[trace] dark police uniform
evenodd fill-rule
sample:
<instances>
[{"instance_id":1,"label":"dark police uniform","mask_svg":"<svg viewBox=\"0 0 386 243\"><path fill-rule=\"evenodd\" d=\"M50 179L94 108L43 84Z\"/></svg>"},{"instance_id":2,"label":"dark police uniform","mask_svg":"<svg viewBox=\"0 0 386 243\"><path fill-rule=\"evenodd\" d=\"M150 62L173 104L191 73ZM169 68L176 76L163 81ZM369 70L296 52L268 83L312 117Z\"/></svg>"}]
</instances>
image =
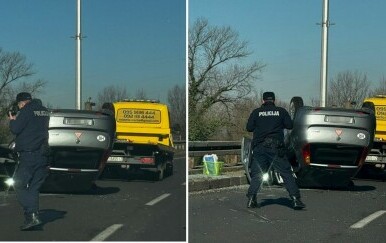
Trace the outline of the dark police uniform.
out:
<instances>
[{"instance_id":1,"label":"dark police uniform","mask_svg":"<svg viewBox=\"0 0 386 243\"><path fill-rule=\"evenodd\" d=\"M19 202L23 208L26 219L25 228L29 228L32 220L37 220L41 224L37 217L39 209L39 191L47 175L48 170L47 165L48 161L46 152L48 147L48 135L49 113L40 100L31 98L30 94L22 92L17 97L17 101L22 100L30 100L18 113L15 120L10 120L10 130L16 136L15 141L15 150L19 155L19 163L14 176L15 183L14 187Z\"/></svg>"},{"instance_id":2,"label":"dark police uniform","mask_svg":"<svg viewBox=\"0 0 386 243\"><path fill-rule=\"evenodd\" d=\"M293 176L290 164L284 152L284 129L293 129L293 123L287 111L283 107L278 107L274 104L275 96L273 92L265 92L263 95L264 104L252 112L248 120L246 128L248 132L253 132L253 140L252 144L253 148L253 157L251 165L251 182L247 193L248 201L248 207L257 207L256 195L260 189L262 182L262 175L267 172L271 166L280 174L283 179L285 187L294 203L294 208L303 208L304 204L300 200L300 192Z\"/></svg>"}]
</instances>

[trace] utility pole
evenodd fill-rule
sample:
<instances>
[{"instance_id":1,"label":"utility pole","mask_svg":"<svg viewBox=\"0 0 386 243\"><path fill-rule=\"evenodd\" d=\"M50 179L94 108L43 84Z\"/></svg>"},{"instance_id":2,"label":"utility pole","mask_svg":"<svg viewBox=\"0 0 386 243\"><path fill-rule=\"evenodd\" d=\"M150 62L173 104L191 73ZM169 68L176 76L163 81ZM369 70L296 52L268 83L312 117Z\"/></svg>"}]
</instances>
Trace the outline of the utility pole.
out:
<instances>
[{"instance_id":1,"label":"utility pole","mask_svg":"<svg viewBox=\"0 0 386 243\"><path fill-rule=\"evenodd\" d=\"M82 37L81 32L81 0L77 0L77 18L76 33L75 37L76 43L76 109L80 110L82 107L81 108L82 92L82 87L81 80L82 76L81 67L81 41Z\"/></svg>"},{"instance_id":2,"label":"utility pole","mask_svg":"<svg viewBox=\"0 0 386 243\"><path fill-rule=\"evenodd\" d=\"M321 108L326 106L327 94L327 85L328 63L328 29L330 25L328 13L329 7L329 0L323 0L323 8L322 25L321 23L322 29L322 35L321 56L321 61L320 82L321 85L320 88L321 93L320 98L320 104Z\"/></svg>"}]
</instances>

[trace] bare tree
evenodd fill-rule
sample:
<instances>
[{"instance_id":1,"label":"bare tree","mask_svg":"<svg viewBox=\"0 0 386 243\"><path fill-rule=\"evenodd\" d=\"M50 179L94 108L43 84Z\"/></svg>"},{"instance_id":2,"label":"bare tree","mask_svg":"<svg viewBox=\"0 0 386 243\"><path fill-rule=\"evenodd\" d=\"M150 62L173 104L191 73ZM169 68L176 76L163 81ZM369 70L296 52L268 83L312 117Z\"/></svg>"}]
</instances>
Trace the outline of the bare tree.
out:
<instances>
[{"instance_id":1,"label":"bare tree","mask_svg":"<svg viewBox=\"0 0 386 243\"><path fill-rule=\"evenodd\" d=\"M252 54L248 49L246 41L241 41L237 32L233 31L230 27L224 27L210 26L206 19L198 19L189 30L188 59L189 91L189 129L190 139L194 140L199 139L205 139L205 133L209 133L214 132L213 128L217 127L219 124L208 124L209 120L202 120L206 113L213 105L220 104L228 110L229 106L238 100L247 96L251 91L252 85L252 81L258 79L258 73L261 72L265 65L255 62L251 64L243 64L242 61Z\"/></svg>"},{"instance_id":2,"label":"bare tree","mask_svg":"<svg viewBox=\"0 0 386 243\"><path fill-rule=\"evenodd\" d=\"M246 131L246 127L247 121L249 117L253 110L259 107L263 104L263 95L264 91L253 91L251 95L243 99L241 99L232 104L231 111L229 116L224 117L224 113L225 115L227 110L218 108L216 112L212 111L218 118L222 117L223 120L225 120L220 132L218 132L213 136L210 137L210 139L217 140L241 140L243 136L251 137L253 135ZM275 104L288 110L289 106L289 101L286 102L281 100L278 96L276 98Z\"/></svg>"},{"instance_id":3,"label":"bare tree","mask_svg":"<svg viewBox=\"0 0 386 243\"><path fill-rule=\"evenodd\" d=\"M0 96L5 88L9 86L12 83L23 78L28 77L34 74L32 70L32 64L27 62L25 56L24 56L17 52L12 53L10 52L4 52L0 47L0 75L1 73L0 80Z\"/></svg>"},{"instance_id":4,"label":"bare tree","mask_svg":"<svg viewBox=\"0 0 386 243\"><path fill-rule=\"evenodd\" d=\"M135 99L144 100L148 99L148 97L145 90L142 88L143 89L138 89L135 95Z\"/></svg>"},{"instance_id":5,"label":"bare tree","mask_svg":"<svg viewBox=\"0 0 386 243\"><path fill-rule=\"evenodd\" d=\"M345 71L337 74L335 78L330 81L330 85L328 97L328 106L345 107L349 106L354 107L360 107L364 99L367 97L370 85L366 74L362 74L358 72Z\"/></svg>"},{"instance_id":6,"label":"bare tree","mask_svg":"<svg viewBox=\"0 0 386 243\"><path fill-rule=\"evenodd\" d=\"M35 74L32 68L33 67L32 63L27 62L26 57L18 52L6 52L0 47L0 114L1 118L4 118L7 114L9 108L12 103L15 100L16 94L22 91L30 92L34 98L37 94L41 92L43 87L45 86L46 82L42 80L32 81L27 79ZM0 126L0 143L9 142L10 136L9 130L6 123L3 122L7 119L2 119Z\"/></svg>"},{"instance_id":7,"label":"bare tree","mask_svg":"<svg viewBox=\"0 0 386 243\"><path fill-rule=\"evenodd\" d=\"M215 140L240 140L244 136L251 136L246 130L246 124L250 114L253 110L261 105L261 100L255 91L252 96L249 96L244 99L241 99L232 104L231 113L230 111L229 116L224 117L224 114L227 114L225 108L219 108L215 111L211 112L213 113L219 118L223 117L224 123L220 130L218 132L209 138Z\"/></svg>"},{"instance_id":8,"label":"bare tree","mask_svg":"<svg viewBox=\"0 0 386 243\"><path fill-rule=\"evenodd\" d=\"M24 91L35 93L39 91L43 87L46 82L39 80L33 84L25 82L18 86L14 85L19 81L24 80L34 74L34 72L32 69L33 64L26 62L26 57L21 54L17 52L6 52L0 47L0 98L1 116L4 116L9 105L15 98L17 92Z\"/></svg>"},{"instance_id":9,"label":"bare tree","mask_svg":"<svg viewBox=\"0 0 386 243\"><path fill-rule=\"evenodd\" d=\"M371 97L377 95L386 95L386 77L384 76L380 79L378 87L376 87L373 91L372 89L369 93L369 97Z\"/></svg>"},{"instance_id":10,"label":"bare tree","mask_svg":"<svg viewBox=\"0 0 386 243\"><path fill-rule=\"evenodd\" d=\"M168 91L168 101L169 109L173 131L176 135L180 136L181 139L185 139L186 129L186 91L184 86L180 87L179 85L175 85L173 88Z\"/></svg>"},{"instance_id":11,"label":"bare tree","mask_svg":"<svg viewBox=\"0 0 386 243\"><path fill-rule=\"evenodd\" d=\"M108 102L109 103L115 102L120 100L129 98L125 87L122 87L110 85L110 86L105 87L102 91L98 92L97 97L97 106L100 110L103 104Z\"/></svg>"}]
</instances>

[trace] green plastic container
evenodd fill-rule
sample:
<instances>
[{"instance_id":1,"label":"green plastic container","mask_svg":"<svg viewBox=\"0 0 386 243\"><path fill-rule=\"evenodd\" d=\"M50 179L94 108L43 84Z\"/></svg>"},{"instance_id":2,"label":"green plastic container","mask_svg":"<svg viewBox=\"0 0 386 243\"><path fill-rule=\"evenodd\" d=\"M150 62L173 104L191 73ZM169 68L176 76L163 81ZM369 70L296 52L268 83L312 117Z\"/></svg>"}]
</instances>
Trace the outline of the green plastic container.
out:
<instances>
[{"instance_id":1,"label":"green plastic container","mask_svg":"<svg viewBox=\"0 0 386 243\"><path fill-rule=\"evenodd\" d=\"M216 176L221 175L224 162L207 162L203 161L203 172L205 175Z\"/></svg>"}]
</instances>

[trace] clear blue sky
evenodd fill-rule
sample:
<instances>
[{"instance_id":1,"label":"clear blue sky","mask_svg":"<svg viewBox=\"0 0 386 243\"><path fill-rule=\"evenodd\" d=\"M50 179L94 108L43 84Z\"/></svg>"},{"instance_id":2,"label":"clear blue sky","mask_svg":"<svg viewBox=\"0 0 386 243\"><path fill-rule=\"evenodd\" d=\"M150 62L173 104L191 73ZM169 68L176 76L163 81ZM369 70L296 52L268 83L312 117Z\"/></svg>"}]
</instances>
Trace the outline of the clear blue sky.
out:
<instances>
[{"instance_id":1,"label":"clear blue sky","mask_svg":"<svg viewBox=\"0 0 386 243\"><path fill-rule=\"evenodd\" d=\"M321 26L315 24L322 21L322 0L189 0L189 20L190 24L199 17L206 18L211 25L222 26L229 26L239 33L241 39L248 41L250 49L254 52L250 59L261 61L267 65L262 75L262 80L256 82L256 90L273 90L279 99L289 102L292 96L302 96L308 105L311 98L320 98ZM372 84L372 88L378 86L379 82L386 73L386 0L329 0L329 21L336 24L329 27L329 54L328 79L333 78L337 73L348 70L366 73Z\"/></svg>"},{"instance_id":2,"label":"clear blue sky","mask_svg":"<svg viewBox=\"0 0 386 243\"><path fill-rule=\"evenodd\" d=\"M99 91L110 85L115 85L126 88L130 96L134 96L138 90L143 89L149 97L167 102L167 91L176 84L185 85L186 81L185 61L186 47L186 4L184 0L82 0L82 35L86 37L82 40L83 102L89 97L96 99ZM6 52L19 52L27 57L27 61L34 64L35 75L33 79L42 79L48 82L44 93L40 95L44 103L48 103L54 107L69 108L75 108L75 39L71 38L76 32L76 0L0 0L1 11L0 24L0 47Z\"/></svg>"}]
</instances>

